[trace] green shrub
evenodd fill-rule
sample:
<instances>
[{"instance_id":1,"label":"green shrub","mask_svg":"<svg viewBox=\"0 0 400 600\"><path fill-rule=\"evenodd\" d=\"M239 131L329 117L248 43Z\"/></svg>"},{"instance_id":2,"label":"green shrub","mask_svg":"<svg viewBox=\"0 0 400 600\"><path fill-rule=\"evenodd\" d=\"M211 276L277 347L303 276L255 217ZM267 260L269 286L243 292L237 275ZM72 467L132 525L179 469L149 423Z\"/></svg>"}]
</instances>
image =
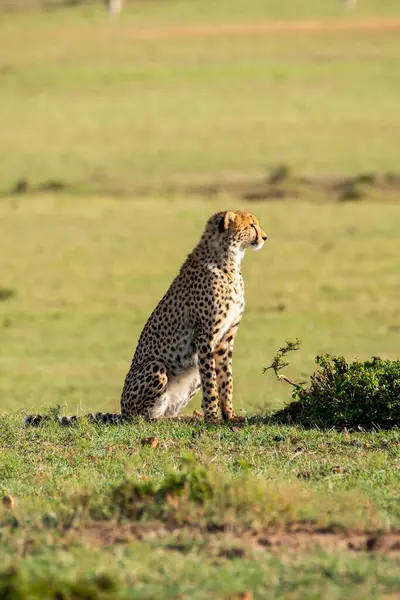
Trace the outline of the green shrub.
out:
<instances>
[{"instance_id":1,"label":"green shrub","mask_svg":"<svg viewBox=\"0 0 400 600\"><path fill-rule=\"evenodd\" d=\"M375 426L386 427L400 426L400 361L382 360L378 356L364 362L355 361L348 363L343 356L335 357L328 354L322 356L317 356L315 361L319 368L311 375L310 385L296 384L292 394L293 402L273 416L274 420L286 422L294 422L309 426L332 427L355 427L370 428Z\"/></svg>"}]
</instances>

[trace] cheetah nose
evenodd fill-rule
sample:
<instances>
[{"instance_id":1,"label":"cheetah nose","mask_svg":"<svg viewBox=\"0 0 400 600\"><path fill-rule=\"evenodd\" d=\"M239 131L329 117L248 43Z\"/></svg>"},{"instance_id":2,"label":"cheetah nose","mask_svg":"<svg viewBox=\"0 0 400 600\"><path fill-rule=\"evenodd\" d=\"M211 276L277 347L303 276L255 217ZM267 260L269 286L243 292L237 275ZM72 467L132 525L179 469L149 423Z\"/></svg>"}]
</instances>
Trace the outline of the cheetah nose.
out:
<instances>
[{"instance_id":1,"label":"cheetah nose","mask_svg":"<svg viewBox=\"0 0 400 600\"><path fill-rule=\"evenodd\" d=\"M264 242L268 239L268 236L267 235L263 235L262 238Z\"/></svg>"}]
</instances>

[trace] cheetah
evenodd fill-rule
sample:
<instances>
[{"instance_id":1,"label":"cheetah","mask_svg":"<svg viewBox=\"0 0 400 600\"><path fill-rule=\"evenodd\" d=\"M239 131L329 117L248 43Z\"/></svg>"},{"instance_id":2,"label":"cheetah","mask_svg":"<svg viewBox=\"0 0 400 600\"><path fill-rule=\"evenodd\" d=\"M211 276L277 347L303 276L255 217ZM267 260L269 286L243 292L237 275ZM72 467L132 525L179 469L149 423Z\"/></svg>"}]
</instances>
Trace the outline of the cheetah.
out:
<instances>
[{"instance_id":1,"label":"cheetah","mask_svg":"<svg viewBox=\"0 0 400 600\"><path fill-rule=\"evenodd\" d=\"M100 413L88 415L91 420L116 423L128 421L137 415L149 419L177 417L197 392L202 388L202 407L205 420L211 422L219 421L219 412L224 420L232 421L237 418L232 406L232 355L234 342L244 310L244 286L241 271L241 262L247 248L260 250L267 238L256 217L250 213L233 210L214 213L209 219L199 242L189 255L166 293L150 316L140 336L129 371L126 376L121 397L121 414ZM25 423L37 424L44 418L39 415L31 415L25 419ZM61 424L70 424L78 417L58 417Z\"/></svg>"}]
</instances>

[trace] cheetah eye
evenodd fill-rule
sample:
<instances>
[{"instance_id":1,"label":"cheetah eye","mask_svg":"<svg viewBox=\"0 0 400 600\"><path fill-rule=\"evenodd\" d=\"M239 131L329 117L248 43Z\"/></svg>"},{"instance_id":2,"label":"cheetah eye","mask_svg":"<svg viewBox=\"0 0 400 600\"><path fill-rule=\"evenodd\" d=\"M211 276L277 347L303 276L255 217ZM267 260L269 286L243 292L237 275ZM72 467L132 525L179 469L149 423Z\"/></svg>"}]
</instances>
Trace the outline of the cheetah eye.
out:
<instances>
[{"instance_id":1,"label":"cheetah eye","mask_svg":"<svg viewBox=\"0 0 400 600\"><path fill-rule=\"evenodd\" d=\"M256 227L252 222L251 226L256 232L257 234L257 228Z\"/></svg>"}]
</instances>

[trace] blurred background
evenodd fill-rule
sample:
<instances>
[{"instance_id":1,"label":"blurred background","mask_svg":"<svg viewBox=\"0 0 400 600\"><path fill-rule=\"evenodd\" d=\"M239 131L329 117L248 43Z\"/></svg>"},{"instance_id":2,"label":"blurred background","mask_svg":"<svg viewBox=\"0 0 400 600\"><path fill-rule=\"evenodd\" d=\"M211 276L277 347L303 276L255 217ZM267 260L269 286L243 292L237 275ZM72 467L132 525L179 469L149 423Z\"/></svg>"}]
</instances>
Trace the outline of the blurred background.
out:
<instances>
[{"instance_id":1,"label":"blurred background","mask_svg":"<svg viewBox=\"0 0 400 600\"><path fill-rule=\"evenodd\" d=\"M95 409L118 410L120 392L141 327L198 239L207 216L222 208L244 208L257 214L270 239L262 252L247 256L243 264L248 304L234 353L235 405L246 410L270 410L289 400L290 390L261 373L283 341L299 337L304 341L290 366L290 376L303 379L312 372L314 355L325 352L363 358L373 355L398 359L400 334L399 230L400 154L400 7L397 0L303 0L299 2L275 0L0 0L0 407L5 410L61 404L69 411ZM198 408L199 398L188 409Z\"/></svg>"}]
</instances>

